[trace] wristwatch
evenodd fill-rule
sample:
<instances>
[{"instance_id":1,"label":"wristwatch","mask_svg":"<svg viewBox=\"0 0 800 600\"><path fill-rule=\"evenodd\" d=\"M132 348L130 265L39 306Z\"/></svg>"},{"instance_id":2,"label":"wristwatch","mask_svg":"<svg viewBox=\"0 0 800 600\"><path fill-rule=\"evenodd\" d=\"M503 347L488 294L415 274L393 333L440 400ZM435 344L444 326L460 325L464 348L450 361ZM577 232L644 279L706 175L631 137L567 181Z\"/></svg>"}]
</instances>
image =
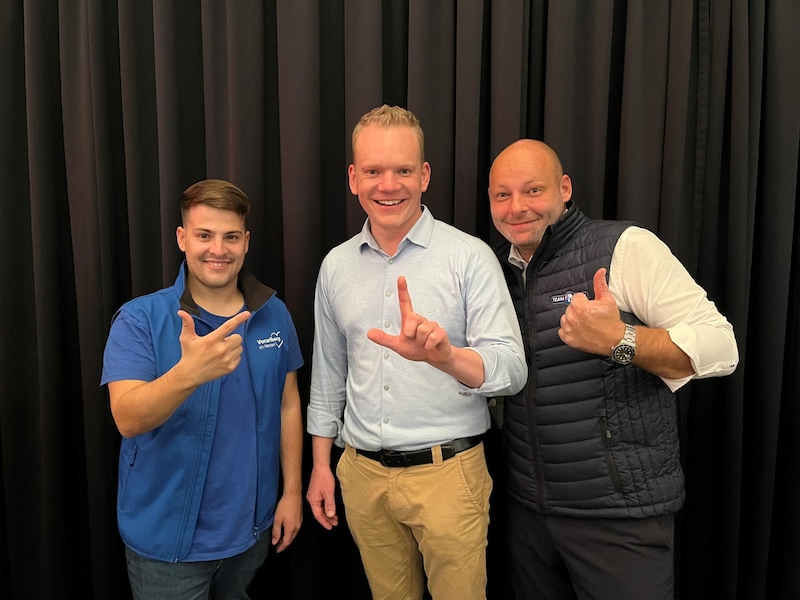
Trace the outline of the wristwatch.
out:
<instances>
[{"instance_id":1,"label":"wristwatch","mask_svg":"<svg viewBox=\"0 0 800 600\"><path fill-rule=\"evenodd\" d=\"M612 348L611 360L619 364L626 365L630 363L635 356L636 350L636 331L634 326L630 324L625 324L625 333L619 343Z\"/></svg>"}]
</instances>

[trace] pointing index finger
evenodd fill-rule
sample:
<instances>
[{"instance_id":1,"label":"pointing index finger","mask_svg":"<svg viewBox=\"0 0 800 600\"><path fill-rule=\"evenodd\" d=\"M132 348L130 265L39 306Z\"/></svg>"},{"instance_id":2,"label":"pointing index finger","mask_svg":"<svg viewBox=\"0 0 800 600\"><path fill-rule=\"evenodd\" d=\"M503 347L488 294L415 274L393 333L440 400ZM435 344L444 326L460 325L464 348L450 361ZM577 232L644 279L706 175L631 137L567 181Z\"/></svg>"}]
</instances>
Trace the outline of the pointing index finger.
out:
<instances>
[{"instance_id":1,"label":"pointing index finger","mask_svg":"<svg viewBox=\"0 0 800 600\"><path fill-rule=\"evenodd\" d=\"M248 311L244 311L235 315L225 322L214 332L210 335L218 335L219 337L226 338L234 332L236 328L249 319L252 314Z\"/></svg>"},{"instance_id":2,"label":"pointing index finger","mask_svg":"<svg viewBox=\"0 0 800 600\"><path fill-rule=\"evenodd\" d=\"M408 288L406 278L403 276L399 276L397 282L397 286L399 306L402 320L410 313L413 313L413 307Z\"/></svg>"}]
</instances>

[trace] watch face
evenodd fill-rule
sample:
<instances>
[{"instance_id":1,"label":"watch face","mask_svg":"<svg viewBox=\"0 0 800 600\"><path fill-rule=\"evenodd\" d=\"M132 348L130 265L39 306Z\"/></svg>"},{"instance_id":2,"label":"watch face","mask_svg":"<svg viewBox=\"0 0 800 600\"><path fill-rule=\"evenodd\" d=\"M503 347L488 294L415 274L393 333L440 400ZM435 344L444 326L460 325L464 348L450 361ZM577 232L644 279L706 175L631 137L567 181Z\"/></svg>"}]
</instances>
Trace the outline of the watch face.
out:
<instances>
[{"instance_id":1,"label":"watch face","mask_svg":"<svg viewBox=\"0 0 800 600\"><path fill-rule=\"evenodd\" d=\"M626 364L630 363L633 358L635 353L635 349L633 346L621 344L614 348L612 358L615 362L622 364Z\"/></svg>"}]
</instances>

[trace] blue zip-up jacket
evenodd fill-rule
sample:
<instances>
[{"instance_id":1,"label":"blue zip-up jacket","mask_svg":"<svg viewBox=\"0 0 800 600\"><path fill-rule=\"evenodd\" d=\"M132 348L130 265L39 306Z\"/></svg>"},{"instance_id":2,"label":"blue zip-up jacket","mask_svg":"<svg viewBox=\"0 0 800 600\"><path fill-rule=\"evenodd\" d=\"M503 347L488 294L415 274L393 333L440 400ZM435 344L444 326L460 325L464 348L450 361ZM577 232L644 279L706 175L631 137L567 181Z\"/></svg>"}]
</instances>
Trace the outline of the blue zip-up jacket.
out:
<instances>
[{"instance_id":1,"label":"blue zip-up jacket","mask_svg":"<svg viewBox=\"0 0 800 600\"><path fill-rule=\"evenodd\" d=\"M189 553L200 507L218 412L220 382L219 378L201 386L189 396L166 422L150 432L122 440L119 460L118 507L118 526L123 541L139 554L156 560L178 562ZM291 346L297 344L294 325L285 304L275 296L275 291L257 281L250 273L242 270L239 275L239 286L252 317L245 323L243 346L247 354L256 399L257 493L253 532L255 539L272 524L277 497L281 422L280 407L286 374L299 368L302 364L289 364ZM159 377L173 367L181 357L180 337L182 323L176 312L182 308L194 317L197 335L207 335L212 327L198 319L200 312L185 285L185 262L173 286L132 300L121 307L114 318L121 314L140 321L150 333Z\"/></svg>"}]
</instances>

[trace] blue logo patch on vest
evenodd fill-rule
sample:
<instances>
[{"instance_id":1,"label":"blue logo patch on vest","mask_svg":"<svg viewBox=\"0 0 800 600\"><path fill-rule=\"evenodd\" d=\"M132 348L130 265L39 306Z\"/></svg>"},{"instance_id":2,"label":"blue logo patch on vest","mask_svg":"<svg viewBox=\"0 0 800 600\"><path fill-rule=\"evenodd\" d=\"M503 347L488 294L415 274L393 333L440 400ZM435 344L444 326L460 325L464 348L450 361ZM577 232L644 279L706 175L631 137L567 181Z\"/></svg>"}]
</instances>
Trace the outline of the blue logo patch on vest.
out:
<instances>
[{"instance_id":1,"label":"blue logo patch on vest","mask_svg":"<svg viewBox=\"0 0 800 600\"><path fill-rule=\"evenodd\" d=\"M561 304L569 305L571 302L576 292L569 291L568 292L551 296L551 303L554 305L563 305ZM582 291L576 293L583 294L588 299L590 298L587 292Z\"/></svg>"}]
</instances>

